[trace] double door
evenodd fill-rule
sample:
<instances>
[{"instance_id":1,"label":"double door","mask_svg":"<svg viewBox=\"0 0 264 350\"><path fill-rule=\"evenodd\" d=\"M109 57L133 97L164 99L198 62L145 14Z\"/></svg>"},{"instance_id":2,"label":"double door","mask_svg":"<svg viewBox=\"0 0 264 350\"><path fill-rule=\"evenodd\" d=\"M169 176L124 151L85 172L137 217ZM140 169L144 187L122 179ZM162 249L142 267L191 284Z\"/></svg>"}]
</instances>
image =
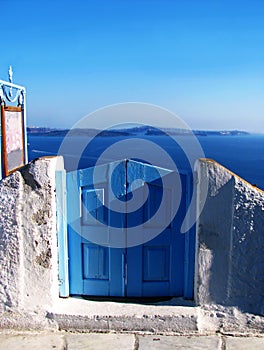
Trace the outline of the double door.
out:
<instances>
[{"instance_id":1,"label":"double door","mask_svg":"<svg viewBox=\"0 0 264 350\"><path fill-rule=\"evenodd\" d=\"M191 284L187 289L192 289L192 277L188 275L186 280L186 256L186 235L180 233L181 224L186 214L188 186L187 175L180 174L179 178L181 185L181 195L176 216L173 212L177 195L177 184L173 183L173 174L171 170L163 169L131 160L125 160L67 173L67 211L68 233L69 282L70 295L135 297L184 296L187 282Z\"/></svg>"}]
</instances>

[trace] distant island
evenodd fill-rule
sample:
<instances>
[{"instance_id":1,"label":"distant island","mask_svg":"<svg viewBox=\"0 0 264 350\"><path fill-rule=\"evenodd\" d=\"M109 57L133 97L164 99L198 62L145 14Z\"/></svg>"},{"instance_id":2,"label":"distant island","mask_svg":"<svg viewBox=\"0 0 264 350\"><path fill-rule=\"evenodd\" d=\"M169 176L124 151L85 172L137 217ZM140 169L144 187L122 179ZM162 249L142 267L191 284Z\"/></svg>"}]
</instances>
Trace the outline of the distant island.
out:
<instances>
[{"instance_id":1,"label":"distant island","mask_svg":"<svg viewBox=\"0 0 264 350\"><path fill-rule=\"evenodd\" d=\"M80 136L93 137L97 135L102 137L127 136L131 135L130 132L126 131L110 130L105 130L101 131L96 129L86 129L82 128L70 129L61 129L37 127L27 127L27 133L31 135L42 136Z\"/></svg>"},{"instance_id":2,"label":"distant island","mask_svg":"<svg viewBox=\"0 0 264 350\"><path fill-rule=\"evenodd\" d=\"M210 136L217 135L215 136L249 135L249 133L244 131L234 130L218 130L214 131L208 130L193 130L191 131L186 129L160 128L160 129L149 126L139 126L137 127L118 129L101 130L93 129L83 129L79 128L73 129L61 129L41 127L27 127L27 134L35 136L74 136L72 137L81 136L92 137L96 136L101 137L109 137L132 136L156 136L161 136L165 134L174 135L187 136L193 134L197 136Z\"/></svg>"}]
</instances>

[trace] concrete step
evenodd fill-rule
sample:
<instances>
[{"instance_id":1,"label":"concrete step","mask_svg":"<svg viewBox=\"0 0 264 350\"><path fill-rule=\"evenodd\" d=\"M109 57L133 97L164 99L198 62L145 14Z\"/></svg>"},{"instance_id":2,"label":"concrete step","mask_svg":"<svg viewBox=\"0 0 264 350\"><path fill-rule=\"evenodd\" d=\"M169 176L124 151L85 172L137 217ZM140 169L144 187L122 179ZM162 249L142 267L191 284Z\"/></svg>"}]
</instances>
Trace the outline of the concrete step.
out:
<instances>
[{"instance_id":1,"label":"concrete step","mask_svg":"<svg viewBox=\"0 0 264 350\"><path fill-rule=\"evenodd\" d=\"M193 307L176 305L177 301L177 300L172 301L175 305L171 305L166 302L156 303L153 305L149 305L129 303L105 302L92 301L79 298L71 298L69 299L61 299L56 306L47 316L51 321L56 323L61 330L72 331L106 331L129 332L133 331L157 333L158 332L186 333L191 334L197 332L198 316L197 308Z\"/></svg>"}]
</instances>

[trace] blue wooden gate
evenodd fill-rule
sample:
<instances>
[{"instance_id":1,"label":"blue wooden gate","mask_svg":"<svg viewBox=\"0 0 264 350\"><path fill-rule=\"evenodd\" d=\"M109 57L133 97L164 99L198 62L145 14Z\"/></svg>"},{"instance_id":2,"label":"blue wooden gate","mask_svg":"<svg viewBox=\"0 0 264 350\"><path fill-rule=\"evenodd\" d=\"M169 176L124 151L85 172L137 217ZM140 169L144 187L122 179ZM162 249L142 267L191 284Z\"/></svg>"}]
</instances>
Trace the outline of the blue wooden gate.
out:
<instances>
[{"instance_id":1,"label":"blue wooden gate","mask_svg":"<svg viewBox=\"0 0 264 350\"><path fill-rule=\"evenodd\" d=\"M162 169L131 160L125 160L67 173L67 211L68 233L69 281L70 295L137 297L180 296L192 298L193 294L194 252L194 228L185 234L179 232L188 207L191 190L191 177L187 174L179 174L183 193L176 216L165 226L160 217L155 219L155 213L159 210L163 210L161 216L165 220L171 213L173 198L173 191L171 187L164 188L162 180L172 174L172 170ZM145 203L132 211L127 205L131 200L144 195L145 189L147 194ZM165 190L167 201L165 209L161 209L161 203ZM142 240L140 245L138 241L135 246L133 239Z\"/></svg>"}]
</instances>

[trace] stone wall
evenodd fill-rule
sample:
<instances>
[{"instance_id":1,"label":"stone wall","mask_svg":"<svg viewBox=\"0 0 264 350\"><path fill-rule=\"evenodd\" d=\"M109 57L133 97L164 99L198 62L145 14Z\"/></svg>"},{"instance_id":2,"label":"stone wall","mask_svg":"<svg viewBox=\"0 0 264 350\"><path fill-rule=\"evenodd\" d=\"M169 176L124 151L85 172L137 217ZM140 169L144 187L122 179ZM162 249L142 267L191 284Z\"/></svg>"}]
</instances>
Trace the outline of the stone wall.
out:
<instances>
[{"instance_id":1,"label":"stone wall","mask_svg":"<svg viewBox=\"0 0 264 350\"><path fill-rule=\"evenodd\" d=\"M63 160L60 156L50 158L44 158L36 160L15 172L0 182L0 310L16 309L27 310L44 310L52 304L59 294L58 277L58 256L56 228L55 170L63 168Z\"/></svg>"},{"instance_id":2,"label":"stone wall","mask_svg":"<svg viewBox=\"0 0 264 350\"><path fill-rule=\"evenodd\" d=\"M195 298L198 304L202 305L209 304L220 304L226 306L235 306L246 312L264 315L264 192L253 186L212 160L202 159L197 162L198 188L198 208L201 204L206 185L208 182L208 195L203 209L197 224L196 280L195 285Z\"/></svg>"}]
</instances>

